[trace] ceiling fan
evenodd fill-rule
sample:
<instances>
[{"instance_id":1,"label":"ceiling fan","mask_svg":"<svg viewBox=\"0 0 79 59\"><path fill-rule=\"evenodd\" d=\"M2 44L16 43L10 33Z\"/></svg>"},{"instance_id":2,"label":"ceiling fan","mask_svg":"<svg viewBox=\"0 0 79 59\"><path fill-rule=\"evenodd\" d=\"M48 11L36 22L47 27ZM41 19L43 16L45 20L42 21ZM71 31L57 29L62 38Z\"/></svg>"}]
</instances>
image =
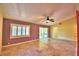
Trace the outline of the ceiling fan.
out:
<instances>
[{"instance_id":1,"label":"ceiling fan","mask_svg":"<svg viewBox=\"0 0 79 59\"><path fill-rule=\"evenodd\" d=\"M52 18L50 17L52 17L54 13L50 13L48 14L44 14L41 16L36 19L38 19L37 22L40 22L38 21L47 23L54 22L56 21Z\"/></svg>"},{"instance_id":2,"label":"ceiling fan","mask_svg":"<svg viewBox=\"0 0 79 59\"><path fill-rule=\"evenodd\" d=\"M54 22L54 19L50 19L48 15L46 18L46 22L47 24L50 20L50 22Z\"/></svg>"},{"instance_id":3,"label":"ceiling fan","mask_svg":"<svg viewBox=\"0 0 79 59\"><path fill-rule=\"evenodd\" d=\"M38 19L37 22L42 21L40 22L51 23L55 22L55 20L56 19L52 18L57 10L55 9L56 10L52 10L48 13L45 13L37 18Z\"/></svg>"},{"instance_id":4,"label":"ceiling fan","mask_svg":"<svg viewBox=\"0 0 79 59\"><path fill-rule=\"evenodd\" d=\"M40 16L42 17L38 18L37 22L40 22L38 21L46 23L55 22L55 20L49 16L43 15L45 16Z\"/></svg>"}]
</instances>

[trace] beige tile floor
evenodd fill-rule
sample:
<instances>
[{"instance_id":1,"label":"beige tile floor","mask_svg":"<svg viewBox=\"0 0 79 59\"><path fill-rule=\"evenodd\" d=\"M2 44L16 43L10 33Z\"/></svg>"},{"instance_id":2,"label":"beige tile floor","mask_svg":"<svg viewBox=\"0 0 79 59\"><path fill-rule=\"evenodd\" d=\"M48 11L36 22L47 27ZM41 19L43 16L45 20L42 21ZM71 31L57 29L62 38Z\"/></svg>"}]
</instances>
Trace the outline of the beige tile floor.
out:
<instances>
[{"instance_id":1,"label":"beige tile floor","mask_svg":"<svg viewBox=\"0 0 79 59\"><path fill-rule=\"evenodd\" d=\"M35 41L22 44L14 46L4 47L3 46L2 52L2 56L75 56L76 54L76 42L71 41L59 40L53 40L49 41L50 42L46 45L47 44L39 44L39 41Z\"/></svg>"}]
</instances>

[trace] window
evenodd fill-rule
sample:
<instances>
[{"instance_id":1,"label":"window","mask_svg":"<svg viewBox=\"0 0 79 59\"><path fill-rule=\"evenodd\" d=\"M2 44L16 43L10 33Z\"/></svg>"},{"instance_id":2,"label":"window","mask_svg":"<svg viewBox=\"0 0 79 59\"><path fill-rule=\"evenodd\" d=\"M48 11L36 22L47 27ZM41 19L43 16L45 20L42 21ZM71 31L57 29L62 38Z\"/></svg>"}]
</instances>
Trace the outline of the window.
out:
<instances>
[{"instance_id":1,"label":"window","mask_svg":"<svg viewBox=\"0 0 79 59\"><path fill-rule=\"evenodd\" d=\"M22 35L26 35L26 27L24 25L22 28Z\"/></svg>"},{"instance_id":2,"label":"window","mask_svg":"<svg viewBox=\"0 0 79 59\"><path fill-rule=\"evenodd\" d=\"M29 36L30 34L30 26L28 25L21 25L15 24L11 24L11 37L20 37Z\"/></svg>"},{"instance_id":3,"label":"window","mask_svg":"<svg viewBox=\"0 0 79 59\"><path fill-rule=\"evenodd\" d=\"M17 26L12 26L12 32L11 30L12 36L16 36L17 34Z\"/></svg>"},{"instance_id":4,"label":"window","mask_svg":"<svg viewBox=\"0 0 79 59\"><path fill-rule=\"evenodd\" d=\"M29 29L30 31L30 27L28 25L26 28L26 35L30 35L30 33L28 32L30 32Z\"/></svg>"},{"instance_id":5,"label":"window","mask_svg":"<svg viewBox=\"0 0 79 59\"><path fill-rule=\"evenodd\" d=\"M21 26L17 26L18 28L18 36L21 36Z\"/></svg>"}]
</instances>

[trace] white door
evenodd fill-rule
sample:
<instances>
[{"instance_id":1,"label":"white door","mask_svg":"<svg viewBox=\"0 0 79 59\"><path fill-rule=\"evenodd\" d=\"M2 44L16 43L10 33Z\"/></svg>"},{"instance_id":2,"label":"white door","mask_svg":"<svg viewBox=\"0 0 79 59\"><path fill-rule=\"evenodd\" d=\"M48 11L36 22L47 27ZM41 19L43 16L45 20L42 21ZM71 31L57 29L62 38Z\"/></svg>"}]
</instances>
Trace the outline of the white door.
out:
<instances>
[{"instance_id":1,"label":"white door","mask_svg":"<svg viewBox=\"0 0 79 59\"><path fill-rule=\"evenodd\" d=\"M40 42L44 43L48 43L48 28L44 27L40 27L39 30L39 36Z\"/></svg>"}]
</instances>

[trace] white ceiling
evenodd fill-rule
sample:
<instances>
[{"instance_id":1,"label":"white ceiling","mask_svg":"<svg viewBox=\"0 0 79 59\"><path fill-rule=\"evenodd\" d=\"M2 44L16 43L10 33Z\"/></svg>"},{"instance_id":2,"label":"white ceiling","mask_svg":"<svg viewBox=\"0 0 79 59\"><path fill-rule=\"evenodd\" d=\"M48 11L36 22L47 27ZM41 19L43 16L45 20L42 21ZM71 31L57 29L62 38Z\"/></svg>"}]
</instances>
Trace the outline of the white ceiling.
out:
<instances>
[{"instance_id":1,"label":"white ceiling","mask_svg":"<svg viewBox=\"0 0 79 59\"><path fill-rule=\"evenodd\" d=\"M4 14L3 12L4 17L13 19L18 20L29 22L40 24L45 25L53 25L53 24L64 20L70 17L75 16L76 7L78 7L79 5L79 4L56 4L50 3L52 4L47 4L43 3L45 4L38 3L34 4L33 3L27 4L29 3L19 4L15 4L9 3L11 4L7 3L9 4L2 4L3 8L3 10ZM47 24L47 23L42 22L41 20L44 20L40 18L43 18L44 15L49 16L51 14L51 16L50 17L54 19L56 21L53 23L51 22Z\"/></svg>"}]
</instances>

